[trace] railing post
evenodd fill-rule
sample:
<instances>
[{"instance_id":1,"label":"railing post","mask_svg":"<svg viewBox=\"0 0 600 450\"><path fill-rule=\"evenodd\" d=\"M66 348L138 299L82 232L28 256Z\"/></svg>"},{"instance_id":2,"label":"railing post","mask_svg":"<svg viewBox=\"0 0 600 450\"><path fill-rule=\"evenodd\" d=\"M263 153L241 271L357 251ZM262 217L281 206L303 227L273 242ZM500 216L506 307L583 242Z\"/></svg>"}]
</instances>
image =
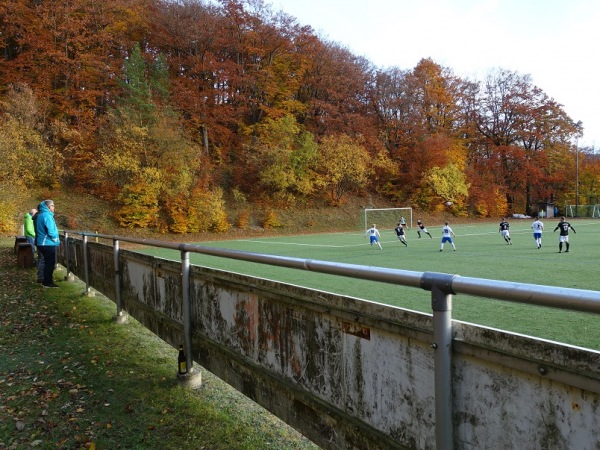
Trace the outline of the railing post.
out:
<instances>
[{"instance_id":1,"label":"railing post","mask_svg":"<svg viewBox=\"0 0 600 450\"><path fill-rule=\"evenodd\" d=\"M66 280L69 275L70 271L70 265L69 252L68 241L69 235L67 231L65 231L64 234L64 238L65 258L65 265L67 273L67 275L65 278Z\"/></svg>"},{"instance_id":2,"label":"railing post","mask_svg":"<svg viewBox=\"0 0 600 450\"><path fill-rule=\"evenodd\" d=\"M453 450L453 424L452 391L453 387L452 378L452 282L454 275L435 273L424 273L421 286L431 291L433 318L433 340L432 347L434 351L435 420L436 450Z\"/></svg>"},{"instance_id":3,"label":"railing post","mask_svg":"<svg viewBox=\"0 0 600 450\"><path fill-rule=\"evenodd\" d=\"M88 243L87 234L83 233L82 237L83 239L83 248L84 270L84 275L86 288L85 289L84 295L90 295L91 290L90 287L89 277L88 256L88 251L87 247Z\"/></svg>"},{"instance_id":4,"label":"railing post","mask_svg":"<svg viewBox=\"0 0 600 450\"><path fill-rule=\"evenodd\" d=\"M117 238L113 238L113 253L114 259L115 281L115 300L117 311L114 321L118 323L123 323L127 321L127 316L123 312L122 308L121 283L121 276L119 256L120 249L119 246L119 241Z\"/></svg>"},{"instance_id":5,"label":"railing post","mask_svg":"<svg viewBox=\"0 0 600 450\"><path fill-rule=\"evenodd\" d=\"M186 363L187 373L183 375L178 375L180 379L190 386L197 387L201 382L201 375L199 371L195 372L193 365L191 330L191 315L190 292L190 269L189 252L181 248L181 265L182 287L183 328L184 340L184 351L186 359Z\"/></svg>"}]
</instances>

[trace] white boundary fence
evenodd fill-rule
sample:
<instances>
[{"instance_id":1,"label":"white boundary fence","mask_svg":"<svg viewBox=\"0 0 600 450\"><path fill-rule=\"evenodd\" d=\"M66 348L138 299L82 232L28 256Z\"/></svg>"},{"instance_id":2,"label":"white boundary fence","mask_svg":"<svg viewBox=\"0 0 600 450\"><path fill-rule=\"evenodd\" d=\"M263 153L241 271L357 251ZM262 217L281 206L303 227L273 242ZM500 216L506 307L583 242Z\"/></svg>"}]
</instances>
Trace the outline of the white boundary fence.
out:
<instances>
[{"instance_id":1,"label":"white boundary fence","mask_svg":"<svg viewBox=\"0 0 600 450\"><path fill-rule=\"evenodd\" d=\"M326 448L437 448L565 448L596 449L600 447L600 352L589 350L453 321L451 316L453 295L459 294L600 314L600 292L474 278L442 273L409 271L277 256L185 244L72 231L64 233L61 263L85 280L87 293L93 286L115 301L119 318L126 311L174 347L183 340L190 369L195 360ZM196 253L424 289L431 292L432 318L398 308L227 272L190 266L189 253ZM121 242L178 250L182 261L177 263L119 249ZM89 237L112 240L112 246L89 241Z\"/></svg>"}]
</instances>

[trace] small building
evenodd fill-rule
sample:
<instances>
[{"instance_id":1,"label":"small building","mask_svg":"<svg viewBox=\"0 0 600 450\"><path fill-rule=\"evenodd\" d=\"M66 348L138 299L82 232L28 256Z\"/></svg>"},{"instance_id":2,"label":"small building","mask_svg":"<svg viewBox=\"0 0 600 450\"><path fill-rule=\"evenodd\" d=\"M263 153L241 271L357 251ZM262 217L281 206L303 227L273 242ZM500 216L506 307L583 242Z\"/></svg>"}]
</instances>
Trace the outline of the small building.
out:
<instances>
[{"instance_id":1,"label":"small building","mask_svg":"<svg viewBox=\"0 0 600 450\"><path fill-rule=\"evenodd\" d=\"M553 218L557 216L557 211L555 208L555 204L552 202L542 202L538 203L538 214L540 218Z\"/></svg>"}]
</instances>

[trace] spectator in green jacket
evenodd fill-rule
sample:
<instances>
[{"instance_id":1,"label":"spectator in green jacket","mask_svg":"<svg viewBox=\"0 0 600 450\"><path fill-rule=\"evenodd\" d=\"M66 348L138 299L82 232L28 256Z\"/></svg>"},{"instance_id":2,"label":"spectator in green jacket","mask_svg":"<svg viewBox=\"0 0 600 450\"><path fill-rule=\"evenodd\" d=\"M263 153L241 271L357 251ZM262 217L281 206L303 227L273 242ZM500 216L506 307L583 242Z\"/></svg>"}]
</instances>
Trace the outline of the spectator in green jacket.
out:
<instances>
[{"instance_id":1,"label":"spectator in green jacket","mask_svg":"<svg viewBox=\"0 0 600 450\"><path fill-rule=\"evenodd\" d=\"M36 236L34 223L33 216L37 213L37 209L33 208L28 212L24 214L24 231L25 237L28 243L31 244L32 248L33 259L35 260L35 238Z\"/></svg>"}]
</instances>

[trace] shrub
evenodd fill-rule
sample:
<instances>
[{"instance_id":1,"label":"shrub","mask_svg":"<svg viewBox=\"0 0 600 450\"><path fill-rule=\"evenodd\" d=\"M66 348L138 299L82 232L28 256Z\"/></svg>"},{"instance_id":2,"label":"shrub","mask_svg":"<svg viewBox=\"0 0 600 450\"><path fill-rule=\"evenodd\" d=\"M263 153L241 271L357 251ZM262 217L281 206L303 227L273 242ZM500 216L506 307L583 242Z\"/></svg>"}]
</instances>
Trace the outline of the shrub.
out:
<instances>
[{"instance_id":1,"label":"shrub","mask_svg":"<svg viewBox=\"0 0 600 450\"><path fill-rule=\"evenodd\" d=\"M275 212L271 209L267 209L264 213L263 219L262 221L262 225L264 229L272 228L281 227L282 225L279 218Z\"/></svg>"},{"instance_id":2,"label":"shrub","mask_svg":"<svg viewBox=\"0 0 600 450\"><path fill-rule=\"evenodd\" d=\"M189 221L188 206L187 200L182 195L167 199L164 208L167 215L168 231L175 233L186 233L188 230Z\"/></svg>"},{"instance_id":3,"label":"shrub","mask_svg":"<svg viewBox=\"0 0 600 450\"><path fill-rule=\"evenodd\" d=\"M207 231L224 232L228 231L231 227L225 209L225 204L223 198L223 191L219 188L212 190L206 190L201 187L196 187L192 192L189 202L189 208L188 212L189 218L189 223L188 232L203 232Z\"/></svg>"},{"instance_id":4,"label":"shrub","mask_svg":"<svg viewBox=\"0 0 600 450\"><path fill-rule=\"evenodd\" d=\"M116 211L115 216L120 226L130 228L145 228L157 226L158 220L159 209L158 202L158 189L143 176L136 176L134 180L125 186L118 199L122 206Z\"/></svg>"},{"instance_id":5,"label":"shrub","mask_svg":"<svg viewBox=\"0 0 600 450\"><path fill-rule=\"evenodd\" d=\"M235 221L235 226L240 229L246 229L249 227L250 221L250 212L246 209L239 211Z\"/></svg>"}]
</instances>

